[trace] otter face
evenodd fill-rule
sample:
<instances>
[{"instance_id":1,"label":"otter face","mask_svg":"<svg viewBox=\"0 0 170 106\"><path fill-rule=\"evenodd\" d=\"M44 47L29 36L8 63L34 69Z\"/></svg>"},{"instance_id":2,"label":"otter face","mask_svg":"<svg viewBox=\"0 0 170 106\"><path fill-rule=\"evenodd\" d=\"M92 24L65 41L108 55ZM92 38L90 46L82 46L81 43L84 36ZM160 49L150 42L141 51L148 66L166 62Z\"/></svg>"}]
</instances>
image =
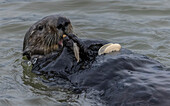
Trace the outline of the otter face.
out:
<instances>
[{"instance_id":1,"label":"otter face","mask_svg":"<svg viewBox=\"0 0 170 106\"><path fill-rule=\"evenodd\" d=\"M62 48L63 44L62 35L65 34L73 33L73 29L70 20L64 17L59 16L55 15L51 15L53 16L48 16L44 18L32 25L25 35L23 46L23 55L26 55L28 59L31 59L32 56L37 55L45 55L50 53L54 51L60 51Z\"/></svg>"}]
</instances>

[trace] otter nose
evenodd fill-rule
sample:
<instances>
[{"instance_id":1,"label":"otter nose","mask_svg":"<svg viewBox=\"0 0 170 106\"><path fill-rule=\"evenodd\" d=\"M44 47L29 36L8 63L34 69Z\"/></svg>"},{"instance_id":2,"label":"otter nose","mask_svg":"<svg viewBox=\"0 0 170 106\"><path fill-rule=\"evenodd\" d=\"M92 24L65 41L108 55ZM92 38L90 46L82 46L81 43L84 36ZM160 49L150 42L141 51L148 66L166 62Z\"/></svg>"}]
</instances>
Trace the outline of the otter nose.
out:
<instances>
[{"instance_id":1,"label":"otter nose","mask_svg":"<svg viewBox=\"0 0 170 106\"><path fill-rule=\"evenodd\" d=\"M65 31L65 29L68 25L69 23L70 25L70 20L64 17L59 17L58 20L57 24L57 28L62 30Z\"/></svg>"}]
</instances>

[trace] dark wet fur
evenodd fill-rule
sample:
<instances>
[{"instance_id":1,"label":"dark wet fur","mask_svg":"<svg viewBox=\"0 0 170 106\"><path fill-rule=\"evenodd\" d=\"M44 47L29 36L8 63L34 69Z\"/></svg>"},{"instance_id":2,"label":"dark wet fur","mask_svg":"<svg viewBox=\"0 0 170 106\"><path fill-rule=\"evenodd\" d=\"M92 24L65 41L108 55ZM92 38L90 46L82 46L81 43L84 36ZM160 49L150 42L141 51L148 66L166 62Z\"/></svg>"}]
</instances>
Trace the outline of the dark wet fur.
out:
<instances>
[{"instance_id":1,"label":"dark wet fur","mask_svg":"<svg viewBox=\"0 0 170 106\"><path fill-rule=\"evenodd\" d=\"M146 56L134 53L126 49L121 49L121 51L99 56L97 55L100 47L109 42L96 40L87 39L83 40L76 37L72 32L72 26L68 18L52 15L52 16L48 16L42 19L33 25L26 34L25 37L23 47L23 55L25 55L34 62L35 57L38 58L37 62L33 64L32 72L36 73L36 74L45 76L49 80L43 80L43 82L51 86L58 86L72 91L75 93L80 93L85 92L87 96L86 97L91 99L96 102L100 102L104 105L113 106L150 106L154 105L161 106L169 106L170 102L170 77L170 70L165 68L162 64ZM50 41L50 45L54 46L54 42L51 42L52 36L49 40L43 38L46 36L51 34L54 38L55 33L57 38L61 37L64 34L69 35L63 39L64 46L60 49L56 48L56 49L50 48L46 54L46 48L40 48L44 47L43 43L38 41L43 41L46 45L45 41ZM80 62L78 64L73 52L73 42L77 43L77 44L80 49ZM39 26L43 25L44 30ZM59 44L58 38L56 43Z\"/></svg>"},{"instance_id":2,"label":"dark wet fur","mask_svg":"<svg viewBox=\"0 0 170 106\"><path fill-rule=\"evenodd\" d=\"M99 97L101 101L104 105L113 106L153 106L151 105L158 106L168 106L170 103L170 77L169 79L170 73L162 64L158 62L143 55L133 53L127 49L123 49L119 52L98 56L97 52L100 47L108 42L103 41L89 40L80 40L79 46L83 46L80 51L80 56L81 60L78 64L75 57L71 46L72 42L68 39L67 43L66 41L62 52L60 54L56 53L47 56L38 60L33 66L32 72L40 75L44 75L45 77L54 79L55 84L59 85L59 79L63 80L62 85L76 93L86 92L94 96L94 98Z\"/></svg>"}]
</instances>

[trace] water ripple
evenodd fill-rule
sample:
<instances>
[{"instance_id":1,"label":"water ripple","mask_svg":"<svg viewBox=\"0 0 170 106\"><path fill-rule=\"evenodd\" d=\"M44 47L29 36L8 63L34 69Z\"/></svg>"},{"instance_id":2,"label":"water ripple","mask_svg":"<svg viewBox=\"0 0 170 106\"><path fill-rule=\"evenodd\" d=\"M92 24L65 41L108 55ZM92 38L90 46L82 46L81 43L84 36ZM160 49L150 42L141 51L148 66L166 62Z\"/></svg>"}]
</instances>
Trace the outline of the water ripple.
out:
<instances>
[{"instance_id":1,"label":"water ripple","mask_svg":"<svg viewBox=\"0 0 170 106\"><path fill-rule=\"evenodd\" d=\"M79 95L68 93L68 91L61 91L61 89L57 88L52 89L47 86L42 84L35 75L31 73L29 67L25 67L25 71L24 72L21 66L22 56L22 46L24 35L30 26L35 22L41 18L47 15L54 14L58 14L63 15L71 19L75 31L79 36L87 38L102 39L121 44L124 48L128 48L134 52L140 53L148 56L159 61L165 65L170 69L170 35L170 13L169 0L100 0L87 0L83 1L67 0L47 0L49 1L41 0L1 0L0 3L0 70L1 68L0 77L0 86L1 92L0 101L0 105L50 105L96 105L94 102L86 98L86 94ZM151 76L153 81L157 87L159 83L163 90L163 85L170 86L167 82L169 82L169 75L156 75L158 76ZM144 80L145 73L144 75L136 76ZM160 80L162 76L165 76L158 84L157 80L159 78ZM143 97L149 97L149 94L143 94ZM126 86L131 86L127 81ZM157 101L153 99L152 102Z\"/></svg>"}]
</instances>

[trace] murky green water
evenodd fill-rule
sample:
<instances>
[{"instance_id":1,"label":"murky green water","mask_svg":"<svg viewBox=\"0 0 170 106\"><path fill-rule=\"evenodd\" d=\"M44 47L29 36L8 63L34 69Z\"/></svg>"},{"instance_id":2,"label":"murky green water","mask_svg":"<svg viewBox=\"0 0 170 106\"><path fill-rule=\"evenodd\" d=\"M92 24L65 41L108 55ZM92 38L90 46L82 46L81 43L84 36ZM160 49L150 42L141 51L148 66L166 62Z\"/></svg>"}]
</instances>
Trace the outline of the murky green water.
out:
<instances>
[{"instance_id":1,"label":"murky green water","mask_svg":"<svg viewBox=\"0 0 170 106\"><path fill-rule=\"evenodd\" d=\"M42 0L1 0L0 3L0 105L45 105L90 105L97 105L91 101L86 98L86 94L77 95L70 92L59 87L50 87L43 84L38 78L38 77L31 73L26 69L27 71L23 71L21 64L22 58L22 46L24 35L30 26L35 22L45 16L53 14L59 14L68 17L71 21L74 27L75 32L81 37L98 39L102 39L121 44L124 48L128 48L134 52L140 53L148 56L154 59L159 61L165 65L170 68L170 6L169 8L170 0L86 0L82 1L74 0L48 0L50 1Z\"/></svg>"}]
</instances>

